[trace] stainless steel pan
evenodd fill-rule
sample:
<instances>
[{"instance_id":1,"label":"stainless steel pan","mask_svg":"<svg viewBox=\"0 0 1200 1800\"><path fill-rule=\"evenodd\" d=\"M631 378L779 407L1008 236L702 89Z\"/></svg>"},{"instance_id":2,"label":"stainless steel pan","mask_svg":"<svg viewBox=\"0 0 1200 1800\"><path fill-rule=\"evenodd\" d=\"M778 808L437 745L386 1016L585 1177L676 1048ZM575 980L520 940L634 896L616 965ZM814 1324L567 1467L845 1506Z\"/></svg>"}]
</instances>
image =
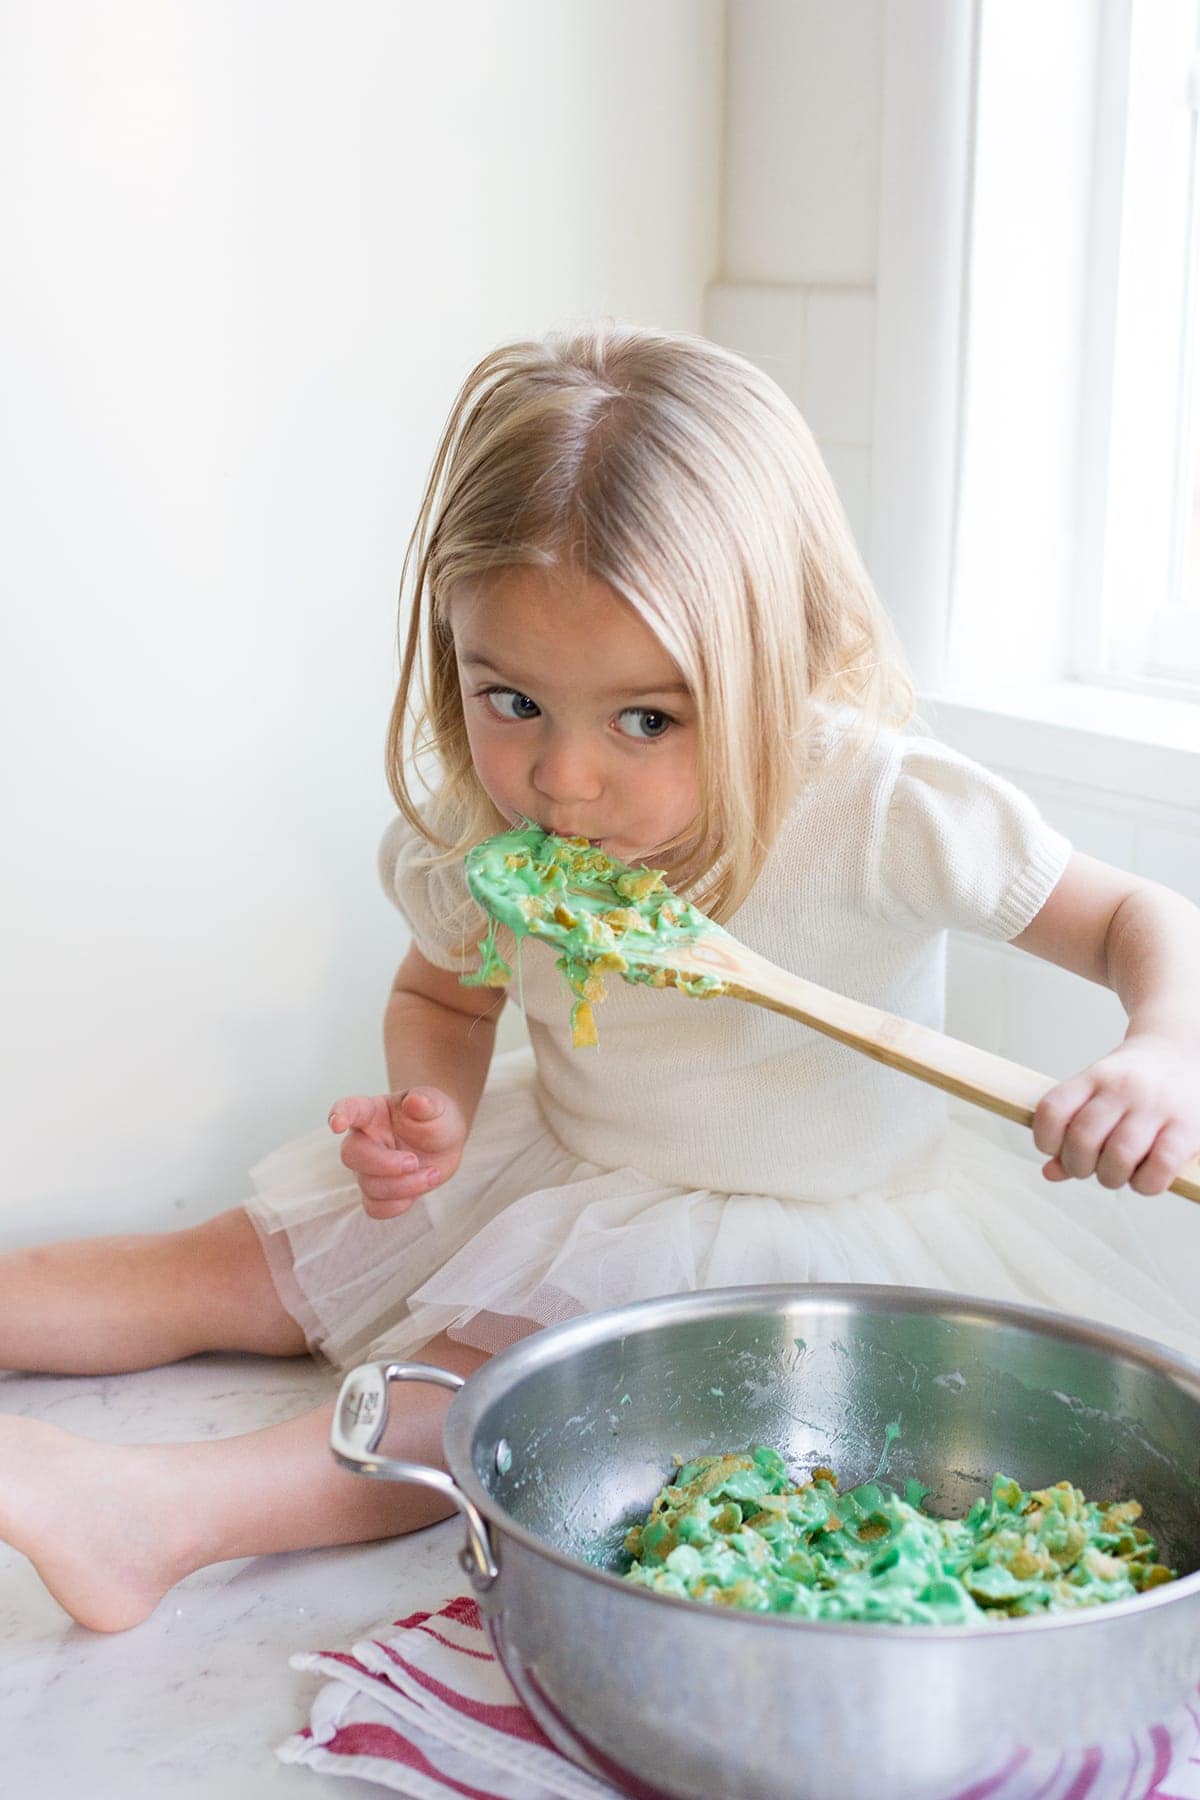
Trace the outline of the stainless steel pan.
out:
<instances>
[{"instance_id":1,"label":"stainless steel pan","mask_svg":"<svg viewBox=\"0 0 1200 1800\"><path fill-rule=\"evenodd\" d=\"M942 1797L996 1772L1021 1751L1103 1741L1141 1730L1179 1710L1200 1679L1200 1462L1200 1366L1147 1341L1037 1310L912 1289L835 1285L714 1290L657 1300L576 1320L535 1335L498 1356L467 1381L420 1364L368 1364L351 1372L341 1389L331 1443L336 1457L363 1474L436 1486L462 1511L468 1528L463 1564L477 1592L492 1642L517 1690L553 1742L584 1767L647 1800L862 1800ZM1000 1469L1032 1488L1066 1477L1095 1498L1140 1498L1165 1559L1185 1576L1135 1600L1068 1616L983 1627L921 1628L794 1621L696 1606L625 1584L611 1572L627 1522L644 1510L669 1473L672 1458L762 1442L778 1446L796 1469L831 1463L846 1485L874 1473L890 1420L902 1423L888 1474L929 1484L932 1511L961 1512ZM387 1417L389 1384L417 1378L457 1389L443 1434L449 1474L377 1455Z\"/></svg>"}]
</instances>

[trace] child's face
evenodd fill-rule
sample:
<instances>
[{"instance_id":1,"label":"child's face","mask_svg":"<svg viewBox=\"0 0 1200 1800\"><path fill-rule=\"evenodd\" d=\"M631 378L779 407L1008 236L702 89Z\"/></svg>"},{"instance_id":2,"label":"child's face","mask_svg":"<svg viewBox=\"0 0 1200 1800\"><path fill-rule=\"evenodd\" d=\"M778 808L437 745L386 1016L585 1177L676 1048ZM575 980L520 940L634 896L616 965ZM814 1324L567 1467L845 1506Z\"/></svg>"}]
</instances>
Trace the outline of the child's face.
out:
<instances>
[{"instance_id":1,"label":"child's face","mask_svg":"<svg viewBox=\"0 0 1200 1800\"><path fill-rule=\"evenodd\" d=\"M449 608L466 723L475 770L497 809L511 821L521 814L553 832L599 840L608 852L630 863L647 859L666 841L687 831L697 815L696 710L677 667L639 615L605 583L578 571L512 568L453 596Z\"/></svg>"}]
</instances>

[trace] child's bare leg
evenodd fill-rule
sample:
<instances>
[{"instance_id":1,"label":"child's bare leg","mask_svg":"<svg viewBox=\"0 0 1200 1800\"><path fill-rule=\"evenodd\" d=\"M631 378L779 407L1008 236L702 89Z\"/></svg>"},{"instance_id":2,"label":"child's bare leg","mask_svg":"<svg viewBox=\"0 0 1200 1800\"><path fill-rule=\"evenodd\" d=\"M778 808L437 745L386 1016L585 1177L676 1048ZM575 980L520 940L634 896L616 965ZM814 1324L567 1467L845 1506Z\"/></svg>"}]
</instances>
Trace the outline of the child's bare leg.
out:
<instances>
[{"instance_id":1,"label":"child's bare leg","mask_svg":"<svg viewBox=\"0 0 1200 1800\"><path fill-rule=\"evenodd\" d=\"M209 1350L237 1350L277 1355L299 1355L306 1349L303 1332L278 1299L256 1231L241 1206L186 1230L68 1241L0 1255L0 1368L44 1373L91 1374L124 1372L155 1366Z\"/></svg>"},{"instance_id":2,"label":"child's bare leg","mask_svg":"<svg viewBox=\"0 0 1200 1800\"><path fill-rule=\"evenodd\" d=\"M147 1617L170 1587L195 1569L230 1558L363 1541L397 1535L447 1516L447 1504L429 1489L355 1477L336 1464L328 1447L332 1405L248 1435L189 1443L122 1446L79 1437L39 1420L0 1417L0 1535L30 1558L55 1599L79 1622L101 1631L123 1630ZM443 1389L416 1384L393 1390L394 1417L384 1445L388 1453L443 1467L440 1431L451 1396ZM442 1336L422 1350L420 1358L468 1376L487 1358Z\"/></svg>"}]
</instances>

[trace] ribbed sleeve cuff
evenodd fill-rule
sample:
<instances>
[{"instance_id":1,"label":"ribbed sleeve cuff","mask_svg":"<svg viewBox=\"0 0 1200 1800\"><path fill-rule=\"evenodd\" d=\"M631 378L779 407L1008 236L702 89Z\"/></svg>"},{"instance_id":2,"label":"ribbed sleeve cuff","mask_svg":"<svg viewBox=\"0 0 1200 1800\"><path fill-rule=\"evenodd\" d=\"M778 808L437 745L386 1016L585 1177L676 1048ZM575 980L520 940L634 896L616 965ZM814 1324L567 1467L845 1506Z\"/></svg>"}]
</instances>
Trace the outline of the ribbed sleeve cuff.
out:
<instances>
[{"instance_id":1,"label":"ribbed sleeve cuff","mask_svg":"<svg viewBox=\"0 0 1200 1800\"><path fill-rule=\"evenodd\" d=\"M993 921L989 935L1007 942L1021 933L1039 912L1063 873L1072 848L1069 839L1048 827L1035 846L1033 853L1007 891Z\"/></svg>"}]
</instances>

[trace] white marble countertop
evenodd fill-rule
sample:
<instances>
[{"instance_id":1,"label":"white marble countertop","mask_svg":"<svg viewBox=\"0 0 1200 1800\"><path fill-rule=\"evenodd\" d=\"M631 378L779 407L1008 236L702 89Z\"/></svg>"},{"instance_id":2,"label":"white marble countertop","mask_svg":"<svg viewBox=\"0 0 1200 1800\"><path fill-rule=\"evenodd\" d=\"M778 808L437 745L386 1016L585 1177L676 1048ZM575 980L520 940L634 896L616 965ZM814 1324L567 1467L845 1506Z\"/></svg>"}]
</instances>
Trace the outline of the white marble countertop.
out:
<instances>
[{"instance_id":1,"label":"white marble countertop","mask_svg":"<svg viewBox=\"0 0 1200 1800\"><path fill-rule=\"evenodd\" d=\"M49 1596L24 1557L0 1543L0 1795L6 1800L124 1800L144 1796L159 1800L283 1800L386 1793L383 1787L278 1763L273 1748L304 1723L320 1678L291 1669L287 1659L296 1650L346 1647L371 1626L461 1590L461 1526L454 1520L412 1536L375 1544L222 1563L191 1575L139 1628L103 1636L76 1626ZM0 1375L0 1408L47 1419L92 1437L131 1442L222 1436L283 1420L337 1392L338 1377L306 1359L282 1360L230 1355L198 1357L166 1369L105 1378Z\"/></svg>"}]
</instances>

